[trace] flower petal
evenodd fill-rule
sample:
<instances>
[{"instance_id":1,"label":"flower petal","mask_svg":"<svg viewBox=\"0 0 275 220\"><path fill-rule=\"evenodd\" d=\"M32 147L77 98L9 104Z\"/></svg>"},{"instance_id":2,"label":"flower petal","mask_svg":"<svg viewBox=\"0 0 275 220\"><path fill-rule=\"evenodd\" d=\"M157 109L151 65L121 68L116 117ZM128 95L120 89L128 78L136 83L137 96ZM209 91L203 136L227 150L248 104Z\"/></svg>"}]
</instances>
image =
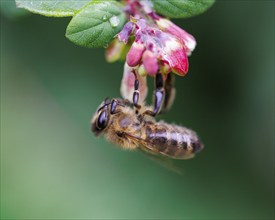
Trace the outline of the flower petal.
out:
<instances>
[{"instance_id":1,"label":"flower petal","mask_svg":"<svg viewBox=\"0 0 275 220\"><path fill-rule=\"evenodd\" d=\"M188 71L188 67L189 65L187 56L185 51L183 47L179 41L175 38L171 37L170 39L165 42L165 46L163 47L164 51L163 55L162 53L162 58L163 62L168 62L173 72L181 76L184 76Z\"/></svg>"},{"instance_id":2,"label":"flower petal","mask_svg":"<svg viewBox=\"0 0 275 220\"><path fill-rule=\"evenodd\" d=\"M174 24L174 23L167 19L161 18L160 18L156 20L157 26L162 30L175 36L184 44L184 48L188 56L191 55L192 51L195 49L196 45L196 41L194 37L190 34L185 31L178 26Z\"/></svg>"},{"instance_id":3,"label":"flower petal","mask_svg":"<svg viewBox=\"0 0 275 220\"><path fill-rule=\"evenodd\" d=\"M157 72L159 68L158 65L157 57L150 51L148 50L146 50L143 55L142 60L144 67L146 71L149 75L154 76Z\"/></svg>"},{"instance_id":4,"label":"flower petal","mask_svg":"<svg viewBox=\"0 0 275 220\"><path fill-rule=\"evenodd\" d=\"M127 22L124 26L123 28L117 36L119 41L121 41L125 43L125 44L127 43L130 36L132 32L134 25L132 22Z\"/></svg>"},{"instance_id":5,"label":"flower petal","mask_svg":"<svg viewBox=\"0 0 275 220\"><path fill-rule=\"evenodd\" d=\"M184 76L188 71L189 65L187 56L184 50L183 49L181 50L172 51L170 59L170 67L171 67L173 72L179 75Z\"/></svg>"},{"instance_id":6,"label":"flower petal","mask_svg":"<svg viewBox=\"0 0 275 220\"><path fill-rule=\"evenodd\" d=\"M145 46L142 44L135 42L134 42L131 47L126 57L126 61L129 66L133 67L139 64L141 60L144 50L145 50Z\"/></svg>"},{"instance_id":7,"label":"flower petal","mask_svg":"<svg viewBox=\"0 0 275 220\"><path fill-rule=\"evenodd\" d=\"M133 95L134 89L135 80L135 76L133 72L135 69L128 66L126 62L124 66L124 71L120 89L122 97L131 101L132 102ZM139 93L140 91L139 99L139 103L142 103L145 99L147 95L148 88L147 87L147 83L146 76L141 76L138 74L136 74L137 78L139 81Z\"/></svg>"}]
</instances>

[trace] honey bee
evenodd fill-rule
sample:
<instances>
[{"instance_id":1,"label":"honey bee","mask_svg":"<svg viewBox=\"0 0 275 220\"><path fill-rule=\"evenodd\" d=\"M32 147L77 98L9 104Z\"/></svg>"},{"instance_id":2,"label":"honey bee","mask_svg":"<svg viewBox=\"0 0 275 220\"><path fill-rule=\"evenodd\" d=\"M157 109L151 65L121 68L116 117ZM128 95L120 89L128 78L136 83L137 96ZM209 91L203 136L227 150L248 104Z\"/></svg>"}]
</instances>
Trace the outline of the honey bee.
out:
<instances>
[{"instance_id":1,"label":"honey bee","mask_svg":"<svg viewBox=\"0 0 275 220\"><path fill-rule=\"evenodd\" d=\"M138 104L138 83L136 83L133 98L133 102L123 99L119 99L105 100L99 107L93 117L91 123L91 130L96 136L103 135L105 136L107 140L123 149L133 150L137 148L154 155L160 155L175 159L185 159L192 158L195 154L203 149L203 145L195 132L187 128L180 126L166 123L162 121L157 122L154 116L159 112L163 104L164 100L158 98L162 96L157 93L165 90L160 86L155 92L156 99L154 109L153 108Z\"/></svg>"}]
</instances>

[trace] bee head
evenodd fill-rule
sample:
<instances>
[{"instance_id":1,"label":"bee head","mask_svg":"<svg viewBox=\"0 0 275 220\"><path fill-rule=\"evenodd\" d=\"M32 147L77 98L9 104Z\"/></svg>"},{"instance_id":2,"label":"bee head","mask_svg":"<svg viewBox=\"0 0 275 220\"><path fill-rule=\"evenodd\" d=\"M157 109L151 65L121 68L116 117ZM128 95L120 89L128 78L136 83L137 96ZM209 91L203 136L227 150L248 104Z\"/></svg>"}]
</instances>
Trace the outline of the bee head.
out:
<instances>
[{"instance_id":1,"label":"bee head","mask_svg":"<svg viewBox=\"0 0 275 220\"><path fill-rule=\"evenodd\" d=\"M91 129L93 133L97 136L107 127L109 120L110 117L109 116L110 114L108 106L110 104L105 100L100 106L94 115L91 122Z\"/></svg>"},{"instance_id":2,"label":"bee head","mask_svg":"<svg viewBox=\"0 0 275 220\"><path fill-rule=\"evenodd\" d=\"M108 100L110 99L105 99L105 100L99 107L93 117L91 123L91 129L93 133L97 136L108 127L111 115L116 114L117 112L117 106L123 106L121 102L122 101L120 101L116 99L112 99L112 101Z\"/></svg>"}]
</instances>

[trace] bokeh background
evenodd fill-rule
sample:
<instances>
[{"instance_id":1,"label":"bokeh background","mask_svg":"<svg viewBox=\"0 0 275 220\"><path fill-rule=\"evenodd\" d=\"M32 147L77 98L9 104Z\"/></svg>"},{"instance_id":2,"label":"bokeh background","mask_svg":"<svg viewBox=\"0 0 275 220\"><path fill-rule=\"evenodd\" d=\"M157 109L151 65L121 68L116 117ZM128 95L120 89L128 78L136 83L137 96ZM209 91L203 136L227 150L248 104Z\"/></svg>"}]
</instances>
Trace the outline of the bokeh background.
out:
<instances>
[{"instance_id":1,"label":"bokeh background","mask_svg":"<svg viewBox=\"0 0 275 220\"><path fill-rule=\"evenodd\" d=\"M175 162L183 171L183 175L178 175L153 162L140 153L123 151L113 146L102 138L97 138L89 131L90 119L103 98L120 96L119 90L123 66L122 61L110 65L105 62L103 49L88 49L75 46L64 37L69 18L49 18L36 15L14 16L21 13L13 10L14 2L1 2L1 219L80 219L117 218L158 219L162 218L199 219L272 219L274 215L274 73L274 1L217 1L211 9L200 16L175 22L195 36L199 44L190 59L190 71L185 78L176 77L177 98L171 111L158 118L192 128L199 133L205 145L205 149L192 160Z\"/></svg>"}]
</instances>

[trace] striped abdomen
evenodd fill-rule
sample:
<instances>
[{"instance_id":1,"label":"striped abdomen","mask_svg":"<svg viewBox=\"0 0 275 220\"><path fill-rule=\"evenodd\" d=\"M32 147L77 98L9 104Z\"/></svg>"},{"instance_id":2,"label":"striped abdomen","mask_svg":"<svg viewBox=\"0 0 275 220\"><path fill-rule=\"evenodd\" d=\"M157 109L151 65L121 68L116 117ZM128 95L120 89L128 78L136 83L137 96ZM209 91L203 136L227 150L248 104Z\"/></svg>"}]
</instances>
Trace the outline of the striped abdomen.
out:
<instances>
[{"instance_id":1,"label":"striped abdomen","mask_svg":"<svg viewBox=\"0 0 275 220\"><path fill-rule=\"evenodd\" d=\"M145 123L145 133L146 147L155 152L157 152L173 158L182 159L192 157L196 153L202 150L203 146L195 132L187 128L175 125L171 125L166 123L160 122L162 123Z\"/></svg>"}]
</instances>

